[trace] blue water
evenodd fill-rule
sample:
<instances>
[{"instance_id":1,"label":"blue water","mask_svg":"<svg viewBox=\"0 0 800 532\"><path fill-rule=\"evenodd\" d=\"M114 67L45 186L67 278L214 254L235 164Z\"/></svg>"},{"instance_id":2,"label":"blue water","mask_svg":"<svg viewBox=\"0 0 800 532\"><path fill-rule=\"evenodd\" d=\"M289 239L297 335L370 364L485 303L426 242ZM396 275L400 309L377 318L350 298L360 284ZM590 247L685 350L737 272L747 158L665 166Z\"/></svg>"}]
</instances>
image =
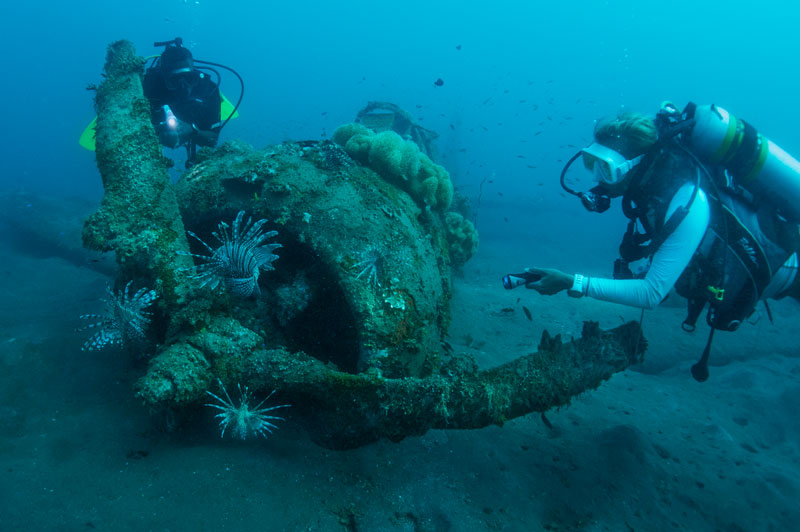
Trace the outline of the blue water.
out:
<instances>
[{"instance_id":1,"label":"blue water","mask_svg":"<svg viewBox=\"0 0 800 532\"><path fill-rule=\"evenodd\" d=\"M18 191L98 200L103 193L93 154L79 147L76 141L95 113L88 85L100 83L106 45L121 38L131 40L142 57L158 53L152 42L181 36L197 58L227 64L240 72L247 85L239 117L225 127L220 141L239 138L258 147L283 141L325 138L371 100L391 101L411 112L423 126L439 132L439 156L459 191L481 204L477 220L482 250L470 272L479 280L532 264L607 273L624 223L618 209L603 216L591 215L561 193L557 178L564 162L590 139L595 119L626 109L654 113L661 101L719 103L750 122L789 152L800 156L800 78L798 66L800 7L792 1L591 2L355 1L335 2L99 1L3 2L0 6L0 49L5 50L0 95L4 110L0 195ZM572 496L600 497L591 487L607 475L603 471L583 476L573 472L606 455L589 453L621 438L634 447L655 427L637 417L631 430L582 434L563 417L578 466L553 465L560 446L531 419L501 433L483 431L476 441L460 432L448 443L435 438L415 444L381 444L362 454L331 455L309 444L301 447L322 476L305 466L289 440L304 436L293 431L278 445L279 482L293 483L293 472L342 487L356 506L381 495L373 486L392 486L392 462L406 474L433 449L436 461L447 460L449 444L463 454L476 447L475 464L495 454L507 455L513 472L519 446L541 446L544 459L527 463L519 477L489 468L487 491L453 488L470 482L460 475L416 476L392 496L436 492L439 480L448 485L451 509L466 497L491 499L492 483L511 503L476 509L477 516L441 515L424 501L395 505L398 513L418 511L419 519L393 517L383 523L371 513L360 530L537 530L546 523L568 523L563 530L623 530L629 506L608 502L614 510L597 522L598 503L582 514ZM210 456L196 456L198 440L166 443L154 436L146 445L163 469L173 460L184 465L168 483L147 467L121 490L111 472L126 469L116 458L145 443L117 444L107 461L94 462L86 453L104 454L103 438L125 430L112 428L96 437L65 435L46 455L88 475L76 485L90 491L94 468L103 481L97 495L69 499L69 474L43 472L35 436L28 434L24 447L0 434L0 458L10 464L0 476L0 495L30 488L31 512L56 500L59 511L27 522L0 501L0 531L5 514L18 530L170 530L244 530L248 510L266 521L251 498L241 504L213 492L215 478L233 469L277 467L261 461L269 449L213 447L213 461L194 494L183 493ZM647 503L653 519L637 521L636 530L699 529L770 530L769 513L784 527L793 522L790 499L798 494L797 420L780 409L781 417L770 421L767 434L754 428L750 440L783 447L770 458L766 485L723 481L716 469L690 473L676 465L649 467L644 477L622 474L618 482L641 490L669 477L686 478L686 490L705 490L706 507L700 511L688 495L663 495L670 504ZM76 316L92 297L73 287L71 271L8 255L0 288L35 309L67 307ZM302 510L303 488L286 488L284 497L249 475L236 497L268 496L274 511L290 507L275 520L275 530L335 530L339 519L304 521L292 512L322 512L326 493L313 492L314 509ZM781 388L764 400L755 389L749 422L797 398L788 382L795 378L790 330L773 334L784 358L773 366L765 362L766 385ZM44 371L49 387L56 378L52 364L64 362L74 378L101 387L127 368L103 365L103 356L88 357L108 373L92 374L70 354L31 362L3 362L6 370ZM39 414L28 417L32 431L45 433L52 403L75 395L75 388L56 388L57 398L39 394L35 378L26 393L17 374L0 397L8 403L16 393L39 397ZM149 429L149 418L130 398L130 381L117 382L102 392L126 404L136 439ZM736 391L747 379L735 371L719 396L693 395L707 407L715 401L746 403ZM724 516L731 507L708 500L746 498L752 519L739 528ZM57 346L71 326L63 323L38 333L36 354ZM116 511L102 494L110 489L115 500L133 496L137 502ZM239 93L236 79L227 75L221 89L233 101ZM671 395L681 397L688 376L672 375ZM698 447L711 456L732 429ZM591 404L574 415L586 422L604 408ZM231 517L208 521L204 512L221 497L217 510ZM766 356L772 349L750 337L746 349ZM76 425L106 426L86 411ZM92 408L110 402L88 392L83 397ZM796 306L785 306L783 324L796 322ZM771 503L753 503L755 493L772 490ZM719 458L718 471L728 470L739 457ZM51 287L14 292L10 283ZM82 284L102 295L102 278ZM659 377L636 384L645 389L663 384ZM340 500L326 515L339 515L348 503ZM53 484L64 490L50 498L42 496ZM692 451L683 456L683 465L700 459ZM731 422L726 412L707 424ZM143 498L156 501L151 518ZM548 508L543 490L559 501ZM358 468L358 482L342 472ZM548 492L545 471L558 488ZM194 516L182 522L175 507ZM15 267L38 274L14 275ZM671 328L683 317L669 315ZM7 330L0 342L10 350ZM506 520L515 510L526 517ZM179 501L165 509L163 499ZM684 358L696 356L695 344Z\"/></svg>"}]
</instances>

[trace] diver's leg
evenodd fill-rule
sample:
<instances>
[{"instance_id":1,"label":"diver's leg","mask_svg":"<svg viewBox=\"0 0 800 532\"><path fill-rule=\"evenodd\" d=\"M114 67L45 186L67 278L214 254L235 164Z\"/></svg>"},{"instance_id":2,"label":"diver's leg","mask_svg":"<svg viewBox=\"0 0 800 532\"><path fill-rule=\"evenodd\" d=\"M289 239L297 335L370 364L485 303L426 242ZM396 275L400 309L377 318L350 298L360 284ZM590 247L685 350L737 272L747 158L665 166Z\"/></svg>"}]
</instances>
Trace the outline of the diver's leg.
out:
<instances>
[{"instance_id":1,"label":"diver's leg","mask_svg":"<svg viewBox=\"0 0 800 532\"><path fill-rule=\"evenodd\" d=\"M186 146L187 152L187 159L185 163L185 168L187 169L194 165L196 155L197 145L190 140Z\"/></svg>"}]
</instances>

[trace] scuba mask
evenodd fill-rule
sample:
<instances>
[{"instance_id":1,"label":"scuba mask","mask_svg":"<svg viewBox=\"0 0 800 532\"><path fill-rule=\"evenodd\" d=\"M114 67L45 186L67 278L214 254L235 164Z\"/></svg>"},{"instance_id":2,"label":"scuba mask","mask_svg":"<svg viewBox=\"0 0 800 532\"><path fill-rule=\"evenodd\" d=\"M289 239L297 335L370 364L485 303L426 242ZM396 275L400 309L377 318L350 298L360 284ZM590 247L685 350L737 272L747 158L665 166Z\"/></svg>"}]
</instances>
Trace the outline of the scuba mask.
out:
<instances>
[{"instance_id":1,"label":"scuba mask","mask_svg":"<svg viewBox=\"0 0 800 532\"><path fill-rule=\"evenodd\" d=\"M626 159L622 154L601 144L594 142L574 155L566 164L562 170L560 181L562 188L567 192L580 198L584 207L591 212L605 212L610 206L610 199L608 187L616 185L623 181L628 173L642 161L643 155L630 160ZM569 168L579 157L583 158L584 165L588 170L592 171L597 184L587 192L578 192L570 188L565 181L566 174Z\"/></svg>"},{"instance_id":2,"label":"scuba mask","mask_svg":"<svg viewBox=\"0 0 800 532\"><path fill-rule=\"evenodd\" d=\"M187 71L183 71L170 73L164 77L164 82L167 89L187 97L195 86L202 75L194 70L189 70Z\"/></svg>"},{"instance_id":3,"label":"scuba mask","mask_svg":"<svg viewBox=\"0 0 800 532\"><path fill-rule=\"evenodd\" d=\"M630 160L626 159L622 154L603 145L596 142L581 150L584 165L588 170L592 171L596 180L599 185L615 185L623 181L626 175L643 159L642 155Z\"/></svg>"}]
</instances>

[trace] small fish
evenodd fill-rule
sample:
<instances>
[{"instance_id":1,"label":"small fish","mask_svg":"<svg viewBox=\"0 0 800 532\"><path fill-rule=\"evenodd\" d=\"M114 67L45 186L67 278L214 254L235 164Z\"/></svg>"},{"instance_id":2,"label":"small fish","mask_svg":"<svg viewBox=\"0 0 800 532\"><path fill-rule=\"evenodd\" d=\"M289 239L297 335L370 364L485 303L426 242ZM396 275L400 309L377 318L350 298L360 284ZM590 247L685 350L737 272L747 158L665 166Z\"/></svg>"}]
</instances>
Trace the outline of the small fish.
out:
<instances>
[{"instance_id":1,"label":"small fish","mask_svg":"<svg viewBox=\"0 0 800 532\"><path fill-rule=\"evenodd\" d=\"M543 413L542 411L541 416L542 421L548 429L553 429L553 425L551 423L547 418L544 412Z\"/></svg>"},{"instance_id":2,"label":"small fish","mask_svg":"<svg viewBox=\"0 0 800 532\"><path fill-rule=\"evenodd\" d=\"M484 105L488 103L492 98L491 96L487 98L482 102L482 105Z\"/></svg>"},{"instance_id":3,"label":"small fish","mask_svg":"<svg viewBox=\"0 0 800 532\"><path fill-rule=\"evenodd\" d=\"M450 343L446 341L442 340L441 343L442 346L446 352L452 354L454 350Z\"/></svg>"},{"instance_id":4,"label":"small fish","mask_svg":"<svg viewBox=\"0 0 800 532\"><path fill-rule=\"evenodd\" d=\"M444 80L443 82L442 78L438 78L434 83L435 86L440 87L444 85Z\"/></svg>"},{"instance_id":5,"label":"small fish","mask_svg":"<svg viewBox=\"0 0 800 532\"><path fill-rule=\"evenodd\" d=\"M503 196L503 193L499 191L496 193L500 196Z\"/></svg>"},{"instance_id":6,"label":"small fish","mask_svg":"<svg viewBox=\"0 0 800 532\"><path fill-rule=\"evenodd\" d=\"M526 317L529 321L533 321L532 319L532 315L530 311L526 306L522 306L523 311Z\"/></svg>"},{"instance_id":7,"label":"small fish","mask_svg":"<svg viewBox=\"0 0 800 532\"><path fill-rule=\"evenodd\" d=\"M500 310L503 313L509 314L514 312L514 309L509 307L505 307Z\"/></svg>"},{"instance_id":8,"label":"small fish","mask_svg":"<svg viewBox=\"0 0 800 532\"><path fill-rule=\"evenodd\" d=\"M326 116L328 114L327 111L323 111L321 114L322 116Z\"/></svg>"},{"instance_id":9,"label":"small fish","mask_svg":"<svg viewBox=\"0 0 800 532\"><path fill-rule=\"evenodd\" d=\"M456 50L460 50L462 49L462 45L460 44L456 45Z\"/></svg>"},{"instance_id":10,"label":"small fish","mask_svg":"<svg viewBox=\"0 0 800 532\"><path fill-rule=\"evenodd\" d=\"M464 152L468 151L467 150L466 148L460 148L458 151L463 153Z\"/></svg>"},{"instance_id":11,"label":"small fish","mask_svg":"<svg viewBox=\"0 0 800 532\"><path fill-rule=\"evenodd\" d=\"M504 217L504 220L507 224L509 221L507 217Z\"/></svg>"},{"instance_id":12,"label":"small fish","mask_svg":"<svg viewBox=\"0 0 800 532\"><path fill-rule=\"evenodd\" d=\"M449 124L449 126L451 130L455 130L456 129L454 125L453 124Z\"/></svg>"},{"instance_id":13,"label":"small fish","mask_svg":"<svg viewBox=\"0 0 800 532\"><path fill-rule=\"evenodd\" d=\"M525 159L527 157L524 155L516 155L517 158L521 159Z\"/></svg>"},{"instance_id":14,"label":"small fish","mask_svg":"<svg viewBox=\"0 0 800 532\"><path fill-rule=\"evenodd\" d=\"M535 165L527 164L529 165L525 165L529 168L531 169L535 169L538 167Z\"/></svg>"},{"instance_id":15,"label":"small fish","mask_svg":"<svg viewBox=\"0 0 800 532\"><path fill-rule=\"evenodd\" d=\"M536 131L534 135L535 136L537 136L541 134L543 132L541 131Z\"/></svg>"}]
</instances>

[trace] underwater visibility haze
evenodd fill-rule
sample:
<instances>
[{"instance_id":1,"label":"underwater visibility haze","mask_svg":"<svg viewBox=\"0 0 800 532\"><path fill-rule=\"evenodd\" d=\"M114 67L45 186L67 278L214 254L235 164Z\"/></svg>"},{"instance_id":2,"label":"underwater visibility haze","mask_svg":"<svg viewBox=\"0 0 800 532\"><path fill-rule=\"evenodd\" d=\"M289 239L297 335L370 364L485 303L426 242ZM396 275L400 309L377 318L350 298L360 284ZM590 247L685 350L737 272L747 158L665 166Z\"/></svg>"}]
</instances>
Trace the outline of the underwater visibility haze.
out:
<instances>
[{"instance_id":1,"label":"underwater visibility haze","mask_svg":"<svg viewBox=\"0 0 800 532\"><path fill-rule=\"evenodd\" d=\"M682 330L687 304L674 291L653 310L642 310L587 297L549 296L503 283L503 276L541 267L610 278L627 221L616 197L606 213L589 212L558 183L563 166L592 140L597 120L628 111L655 114L664 101L721 105L793 156L800 156L797 58L800 8L791 2L525 2L272 2L192 0L44 2L0 5L6 77L0 88L6 111L0 188L0 530L21 530L551 531L682 530L763 531L800 529L800 462L798 302L790 297L757 306L735 332L719 331L709 349L707 382L691 377L709 336L704 312L692 333ZM141 75L167 47L153 44L179 38L205 74L220 82L222 120L242 100L215 140L195 153L163 147L173 111L153 122ZM593 177L578 160L568 175L569 186L588 191ZM78 144L85 129L95 152Z\"/></svg>"}]
</instances>

